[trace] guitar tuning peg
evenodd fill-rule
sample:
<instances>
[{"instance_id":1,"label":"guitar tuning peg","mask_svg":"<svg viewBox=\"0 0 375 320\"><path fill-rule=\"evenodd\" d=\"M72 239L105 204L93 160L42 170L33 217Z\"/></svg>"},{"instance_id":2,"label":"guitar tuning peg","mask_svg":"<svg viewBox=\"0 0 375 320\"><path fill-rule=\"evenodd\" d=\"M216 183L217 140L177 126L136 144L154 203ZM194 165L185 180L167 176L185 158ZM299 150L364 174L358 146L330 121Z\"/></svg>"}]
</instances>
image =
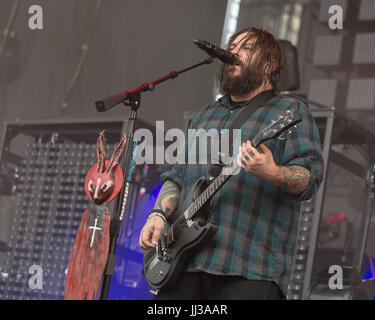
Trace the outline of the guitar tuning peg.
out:
<instances>
[{"instance_id":1,"label":"guitar tuning peg","mask_svg":"<svg viewBox=\"0 0 375 320\"><path fill-rule=\"evenodd\" d=\"M298 126L296 125L292 126L296 129L298 129Z\"/></svg>"},{"instance_id":2,"label":"guitar tuning peg","mask_svg":"<svg viewBox=\"0 0 375 320\"><path fill-rule=\"evenodd\" d=\"M285 138L281 133L278 137L279 140L285 140Z\"/></svg>"}]
</instances>

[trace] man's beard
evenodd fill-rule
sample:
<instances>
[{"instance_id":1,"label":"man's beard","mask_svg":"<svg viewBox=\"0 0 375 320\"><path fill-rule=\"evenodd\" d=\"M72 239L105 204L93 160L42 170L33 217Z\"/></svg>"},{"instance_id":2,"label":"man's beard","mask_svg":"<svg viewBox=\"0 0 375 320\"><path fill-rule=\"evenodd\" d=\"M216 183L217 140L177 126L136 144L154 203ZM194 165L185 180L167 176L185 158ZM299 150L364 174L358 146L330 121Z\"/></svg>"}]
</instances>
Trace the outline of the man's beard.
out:
<instances>
[{"instance_id":1,"label":"man's beard","mask_svg":"<svg viewBox=\"0 0 375 320\"><path fill-rule=\"evenodd\" d=\"M239 66L241 69L239 74L234 76L233 74L235 66L228 65L224 65L219 80L219 89L221 93L225 95L229 95L240 96L246 94L255 90L263 83L263 76L255 73L257 72L252 72L248 66L241 65Z\"/></svg>"}]
</instances>

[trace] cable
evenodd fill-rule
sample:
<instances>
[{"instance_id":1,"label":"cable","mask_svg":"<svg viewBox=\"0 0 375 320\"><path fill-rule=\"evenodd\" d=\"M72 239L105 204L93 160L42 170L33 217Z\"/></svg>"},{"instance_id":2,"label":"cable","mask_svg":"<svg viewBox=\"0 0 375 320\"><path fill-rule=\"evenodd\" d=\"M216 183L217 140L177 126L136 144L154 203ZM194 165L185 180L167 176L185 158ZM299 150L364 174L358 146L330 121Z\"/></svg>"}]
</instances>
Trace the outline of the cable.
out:
<instances>
[{"instance_id":1,"label":"cable","mask_svg":"<svg viewBox=\"0 0 375 320\"><path fill-rule=\"evenodd\" d=\"M84 62L86 58L92 34L93 28L95 24L96 19L98 15L102 0L97 0L95 8L94 13L90 26L89 31L86 42L85 43L82 47L83 51L79 60L79 62L76 68L72 78L69 83L67 90L66 96L68 96L72 90L77 80L82 68Z\"/></svg>"},{"instance_id":2,"label":"cable","mask_svg":"<svg viewBox=\"0 0 375 320\"><path fill-rule=\"evenodd\" d=\"M11 26L13 22L14 18L19 2L19 0L16 0L12 8L11 13L8 20L4 34L4 36L0 44L0 57L1 57L9 32Z\"/></svg>"}]
</instances>

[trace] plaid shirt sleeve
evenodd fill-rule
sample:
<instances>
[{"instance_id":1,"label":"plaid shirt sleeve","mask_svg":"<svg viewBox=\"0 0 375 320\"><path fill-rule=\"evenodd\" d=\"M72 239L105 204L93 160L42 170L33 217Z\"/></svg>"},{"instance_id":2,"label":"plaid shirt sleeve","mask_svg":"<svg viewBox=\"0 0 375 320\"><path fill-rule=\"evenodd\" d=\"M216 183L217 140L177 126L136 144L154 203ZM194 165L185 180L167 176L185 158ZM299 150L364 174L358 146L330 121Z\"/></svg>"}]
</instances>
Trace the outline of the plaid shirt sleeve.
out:
<instances>
[{"instance_id":1,"label":"plaid shirt sleeve","mask_svg":"<svg viewBox=\"0 0 375 320\"><path fill-rule=\"evenodd\" d=\"M297 125L297 129L293 128L291 134L284 134L286 140L280 165L287 166L292 166L294 165L303 167L310 171L310 178L307 187L303 193L299 195L294 195L283 191L283 197L292 201L303 201L311 199L312 196L319 187L323 179L324 164L321 152L319 133L314 119L308 108L300 101L295 101L299 106L299 114L303 120Z\"/></svg>"},{"instance_id":2,"label":"plaid shirt sleeve","mask_svg":"<svg viewBox=\"0 0 375 320\"><path fill-rule=\"evenodd\" d=\"M184 163L176 163L172 168L171 170L163 173L160 176L161 183L164 184L168 179L178 185L182 190L183 186L183 182L186 168L186 164ZM187 151L185 147L185 155Z\"/></svg>"},{"instance_id":3,"label":"plaid shirt sleeve","mask_svg":"<svg viewBox=\"0 0 375 320\"><path fill-rule=\"evenodd\" d=\"M162 184L168 180L172 181L176 184L182 189L183 185L183 181L185 173L186 168L186 164L181 164L177 163L179 164L175 164L171 170L163 173L162 175L161 173L160 179Z\"/></svg>"}]
</instances>

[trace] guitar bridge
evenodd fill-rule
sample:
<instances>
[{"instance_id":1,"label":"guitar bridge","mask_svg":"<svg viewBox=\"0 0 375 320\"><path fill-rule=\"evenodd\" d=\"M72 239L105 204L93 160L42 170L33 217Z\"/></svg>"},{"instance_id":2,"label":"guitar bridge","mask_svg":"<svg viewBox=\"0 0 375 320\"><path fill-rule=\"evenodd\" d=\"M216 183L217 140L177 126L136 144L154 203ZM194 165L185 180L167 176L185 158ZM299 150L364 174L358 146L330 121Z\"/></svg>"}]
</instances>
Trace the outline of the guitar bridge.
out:
<instances>
[{"instance_id":1,"label":"guitar bridge","mask_svg":"<svg viewBox=\"0 0 375 320\"><path fill-rule=\"evenodd\" d=\"M174 233L172 228L168 228L166 236L167 238L167 245L170 246L174 241Z\"/></svg>"}]
</instances>

